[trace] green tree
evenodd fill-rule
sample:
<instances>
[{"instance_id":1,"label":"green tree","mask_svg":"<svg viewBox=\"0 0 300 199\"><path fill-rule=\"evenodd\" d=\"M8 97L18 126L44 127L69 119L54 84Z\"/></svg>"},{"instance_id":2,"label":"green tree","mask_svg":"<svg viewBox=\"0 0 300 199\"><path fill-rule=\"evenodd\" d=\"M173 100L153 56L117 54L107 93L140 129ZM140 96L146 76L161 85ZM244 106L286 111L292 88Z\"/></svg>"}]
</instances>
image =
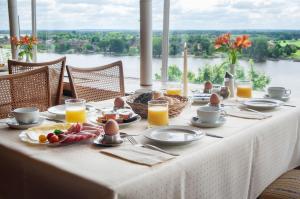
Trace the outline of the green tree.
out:
<instances>
[{"instance_id":1,"label":"green tree","mask_svg":"<svg viewBox=\"0 0 300 199\"><path fill-rule=\"evenodd\" d=\"M181 38L176 35L172 35L170 38L169 51L169 55L177 55L181 53L183 49L182 45L182 41Z\"/></svg>"},{"instance_id":2,"label":"green tree","mask_svg":"<svg viewBox=\"0 0 300 199\"><path fill-rule=\"evenodd\" d=\"M260 37L252 39L252 46L250 48L243 51L245 53L243 54L248 54L248 56L258 62L261 62L266 60L268 56L268 40L264 37Z\"/></svg>"},{"instance_id":3,"label":"green tree","mask_svg":"<svg viewBox=\"0 0 300 199\"><path fill-rule=\"evenodd\" d=\"M155 36L154 38L153 36L153 56L156 57L160 57L162 53L162 41L161 37L159 37Z\"/></svg>"},{"instance_id":4,"label":"green tree","mask_svg":"<svg viewBox=\"0 0 300 199\"><path fill-rule=\"evenodd\" d=\"M121 53L123 52L125 45L124 41L120 39L112 39L108 42L110 43L109 46L110 52Z\"/></svg>"}]
</instances>

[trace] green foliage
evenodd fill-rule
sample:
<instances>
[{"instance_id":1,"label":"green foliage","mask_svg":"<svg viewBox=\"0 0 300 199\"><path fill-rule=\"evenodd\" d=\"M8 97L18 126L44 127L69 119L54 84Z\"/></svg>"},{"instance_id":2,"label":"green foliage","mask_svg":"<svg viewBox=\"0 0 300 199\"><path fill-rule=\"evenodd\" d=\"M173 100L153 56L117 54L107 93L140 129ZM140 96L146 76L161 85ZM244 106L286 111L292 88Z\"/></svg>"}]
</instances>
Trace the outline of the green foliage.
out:
<instances>
[{"instance_id":1,"label":"green foliage","mask_svg":"<svg viewBox=\"0 0 300 199\"><path fill-rule=\"evenodd\" d=\"M160 37L154 36L153 39L153 56L156 57L160 57L162 53L162 38Z\"/></svg>"},{"instance_id":2,"label":"green foliage","mask_svg":"<svg viewBox=\"0 0 300 199\"><path fill-rule=\"evenodd\" d=\"M201 84L207 81L211 81L214 84L223 84L225 72L228 70L228 62L225 62L221 64L211 65L205 65L202 69L198 68L198 74L196 74L190 71L188 72L188 76L189 82L199 84ZM270 82L271 81L269 77L262 73L257 72L254 67L253 62L254 61L250 61L250 69L248 73L246 73L244 69L242 67L238 66L237 65L236 72L236 79L242 80L246 79L250 79L251 80L253 84L253 88L256 90L260 90L266 87ZM182 77L182 73L179 68L175 65L170 65L168 71L168 80L171 81L181 81ZM155 74L155 79L160 81L161 77L159 74Z\"/></svg>"},{"instance_id":3,"label":"green foliage","mask_svg":"<svg viewBox=\"0 0 300 199\"><path fill-rule=\"evenodd\" d=\"M182 72L177 65L170 65L168 68L168 80L171 81L178 81L182 79Z\"/></svg>"},{"instance_id":4,"label":"green foliage","mask_svg":"<svg viewBox=\"0 0 300 199\"><path fill-rule=\"evenodd\" d=\"M248 75L249 79L251 80L253 85L252 85L254 90L261 90L267 86L270 82L271 81L270 77L269 77L262 73L260 73L254 69L254 65L253 61L250 60L249 62L250 64L250 69Z\"/></svg>"},{"instance_id":5,"label":"green foliage","mask_svg":"<svg viewBox=\"0 0 300 199\"><path fill-rule=\"evenodd\" d=\"M38 31L38 38L39 42L38 47L39 52L43 51L59 53L105 53L121 55L138 55L139 51L140 39L138 31L70 31L48 30L46 31ZM258 31L236 30L231 32L234 35L248 34L253 42L253 46L247 50L243 50L241 57L252 58L256 61L264 61L269 58L299 58L296 50L300 50L300 31ZM195 31L184 30L182 31L170 31L169 48L169 54L175 57L182 54L184 42L187 42L190 55L205 57L215 57L220 55L215 53L213 43L215 37L226 32L222 31L211 30ZM162 31L153 31L153 56L157 57L161 56L161 45ZM0 45L5 46L9 44L9 38L7 37L0 38ZM1 31L5 34L9 33L6 31Z\"/></svg>"},{"instance_id":6,"label":"green foliage","mask_svg":"<svg viewBox=\"0 0 300 199\"><path fill-rule=\"evenodd\" d=\"M243 50L243 54L253 59L258 62L261 62L266 61L267 58L269 53L268 50L268 42L267 38L263 37L257 37L252 39L252 46L249 48L245 50Z\"/></svg>"}]
</instances>

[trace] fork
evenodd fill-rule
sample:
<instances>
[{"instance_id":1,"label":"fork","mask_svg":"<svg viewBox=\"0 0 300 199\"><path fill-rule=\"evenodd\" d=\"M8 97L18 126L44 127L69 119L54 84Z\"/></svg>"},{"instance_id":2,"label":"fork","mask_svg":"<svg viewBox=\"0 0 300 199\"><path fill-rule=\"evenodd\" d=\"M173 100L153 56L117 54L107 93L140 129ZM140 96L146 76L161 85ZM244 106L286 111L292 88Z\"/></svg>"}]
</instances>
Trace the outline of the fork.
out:
<instances>
[{"instance_id":1,"label":"fork","mask_svg":"<svg viewBox=\"0 0 300 199\"><path fill-rule=\"evenodd\" d=\"M141 144L136 141L132 136L127 136L127 138L131 144L138 147L142 147L158 151L174 156L179 156L179 154L175 153L169 152L156 146L149 144Z\"/></svg>"}]
</instances>

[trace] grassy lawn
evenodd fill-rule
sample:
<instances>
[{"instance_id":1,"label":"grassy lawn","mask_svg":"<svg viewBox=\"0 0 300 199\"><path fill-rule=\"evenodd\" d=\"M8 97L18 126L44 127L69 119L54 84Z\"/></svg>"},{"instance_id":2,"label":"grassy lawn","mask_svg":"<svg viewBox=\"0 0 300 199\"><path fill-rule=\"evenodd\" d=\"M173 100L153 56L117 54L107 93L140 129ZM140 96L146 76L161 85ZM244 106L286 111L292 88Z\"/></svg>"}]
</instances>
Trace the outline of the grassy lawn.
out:
<instances>
[{"instance_id":1,"label":"grassy lawn","mask_svg":"<svg viewBox=\"0 0 300 199\"><path fill-rule=\"evenodd\" d=\"M300 50L297 50L297 52L292 54L291 57L295 59L299 59L300 61Z\"/></svg>"},{"instance_id":2,"label":"grassy lawn","mask_svg":"<svg viewBox=\"0 0 300 199\"><path fill-rule=\"evenodd\" d=\"M300 40L281 40L280 43L280 45L284 47L285 46L288 44L292 44L298 46L296 47L300 47Z\"/></svg>"}]
</instances>

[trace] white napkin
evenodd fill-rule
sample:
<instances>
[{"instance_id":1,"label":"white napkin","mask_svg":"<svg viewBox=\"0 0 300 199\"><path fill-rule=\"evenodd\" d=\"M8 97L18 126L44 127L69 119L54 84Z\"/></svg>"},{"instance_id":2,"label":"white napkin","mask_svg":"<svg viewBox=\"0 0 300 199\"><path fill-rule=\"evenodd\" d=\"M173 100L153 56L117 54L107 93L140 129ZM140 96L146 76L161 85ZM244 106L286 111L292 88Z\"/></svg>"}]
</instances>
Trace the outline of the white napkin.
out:
<instances>
[{"instance_id":1,"label":"white napkin","mask_svg":"<svg viewBox=\"0 0 300 199\"><path fill-rule=\"evenodd\" d=\"M119 147L106 149L99 151L102 153L118 157L118 158L129 161L135 163L148 166L153 166L157 164L162 163L171 159L175 157L161 152L149 149L143 147L131 146L125 146L123 147Z\"/></svg>"},{"instance_id":2,"label":"white napkin","mask_svg":"<svg viewBox=\"0 0 300 199\"><path fill-rule=\"evenodd\" d=\"M236 109L230 108L232 109L227 109L226 112L227 115L240 118L249 119L256 119L260 120L268 118L273 116L272 115L264 113L258 113L244 110Z\"/></svg>"}]
</instances>

